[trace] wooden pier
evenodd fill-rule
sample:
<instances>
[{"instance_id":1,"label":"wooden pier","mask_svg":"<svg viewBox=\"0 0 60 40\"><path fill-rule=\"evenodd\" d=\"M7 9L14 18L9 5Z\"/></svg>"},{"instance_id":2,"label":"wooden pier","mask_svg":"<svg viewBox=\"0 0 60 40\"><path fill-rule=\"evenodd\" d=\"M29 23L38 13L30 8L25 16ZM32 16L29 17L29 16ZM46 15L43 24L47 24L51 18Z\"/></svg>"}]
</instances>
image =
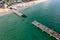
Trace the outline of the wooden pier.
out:
<instances>
[{"instance_id":1,"label":"wooden pier","mask_svg":"<svg viewBox=\"0 0 60 40\"><path fill-rule=\"evenodd\" d=\"M36 21L33 21L32 24L38 27L43 31L44 31L50 35L51 36L52 36L58 40L60 40L60 34L47 27Z\"/></svg>"},{"instance_id":2,"label":"wooden pier","mask_svg":"<svg viewBox=\"0 0 60 40\"><path fill-rule=\"evenodd\" d=\"M27 16L23 14L22 13L17 11L18 10L11 9L12 11L18 15L26 18Z\"/></svg>"},{"instance_id":3,"label":"wooden pier","mask_svg":"<svg viewBox=\"0 0 60 40\"><path fill-rule=\"evenodd\" d=\"M25 17L26 19L27 16L23 14L22 13L17 11L16 9L12 7L7 7L10 9L19 16Z\"/></svg>"}]
</instances>

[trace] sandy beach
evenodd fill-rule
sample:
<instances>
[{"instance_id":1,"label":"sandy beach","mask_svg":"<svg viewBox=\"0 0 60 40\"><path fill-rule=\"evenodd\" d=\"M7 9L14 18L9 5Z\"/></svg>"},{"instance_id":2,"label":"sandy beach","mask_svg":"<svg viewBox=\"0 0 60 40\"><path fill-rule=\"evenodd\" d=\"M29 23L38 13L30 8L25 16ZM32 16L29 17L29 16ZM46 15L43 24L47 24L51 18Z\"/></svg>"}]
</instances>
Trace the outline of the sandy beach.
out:
<instances>
[{"instance_id":1,"label":"sandy beach","mask_svg":"<svg viewBox=\"0 0 60 40\"><path fill-rule=\"evenodd\" d=\"M34 1L23 3L18 4L11 6L17 9L18 10L16 11L21 10L28 7L35 5L42 2L45 2L47 0L36 0L38 1ZM0 16L1 16L8 14L13 12L9 9L7 8L4 9L0 8Z\"/></svg>"}]
</instances>

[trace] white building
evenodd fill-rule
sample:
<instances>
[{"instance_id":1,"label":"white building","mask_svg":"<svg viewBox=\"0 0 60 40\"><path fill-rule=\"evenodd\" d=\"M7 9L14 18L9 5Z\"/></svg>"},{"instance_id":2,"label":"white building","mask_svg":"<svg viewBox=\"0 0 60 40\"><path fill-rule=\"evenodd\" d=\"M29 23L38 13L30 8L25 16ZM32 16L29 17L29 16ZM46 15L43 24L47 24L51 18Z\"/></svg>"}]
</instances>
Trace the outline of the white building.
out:
<instances>
[{"instance_id":1,"label":"white building","mask_svg":"<svg viewBox=\"0 0 60 40\"><path fill-rule=\"evenodd\" d=\"M22 0L17 0L17 2L22 2Z\"/></svg>"},{"instance_id":2,"label":"white building","mask_svg":"<svg viewBox=\"0 0 60 40\"><path fill-rule=\"evenodd\" d=\"M20 2L22 2L22 0L9 0L9 3Z\"/></svg>"}]
</instances>

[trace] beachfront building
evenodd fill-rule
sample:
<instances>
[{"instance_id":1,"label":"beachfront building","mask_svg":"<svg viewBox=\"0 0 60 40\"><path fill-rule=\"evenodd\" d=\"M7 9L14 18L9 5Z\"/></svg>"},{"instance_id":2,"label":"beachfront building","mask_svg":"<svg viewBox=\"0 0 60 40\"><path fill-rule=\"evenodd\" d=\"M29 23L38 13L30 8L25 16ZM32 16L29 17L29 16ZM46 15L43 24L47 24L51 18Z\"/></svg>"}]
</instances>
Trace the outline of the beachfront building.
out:
<instances>
[{"instance_id":1,"label":"beachfront building","mask_svg":"<svg viewBox=\"0 0 60 40\"><path fill-rule=\"evenodd\" d=\"M5 8L4 5L4 1L0 0L0 8Z\"/></svg>"},{"instance_id":2,"label":"beachfront building","mask_svg":"<svg viewBox=\"0 0 60 40\"><path fill-rule=\"evenodd\" d=\"M21 0L9 0L9 3L21 2L23 1Z\"/></svg>"},{"instance_id":3,"label":"beachfront building","mask_svg":"<svg viewBox=\"0 0 60 40\"><path fill-rule=\"evenodd\" d=\"M6 3L10 3L8 4L13 3L19 2L18 3L24 2L32 1L34 0L32 0L0 0L3 1Z\"/></svg>"},{"instance_id":4,"label":"beachfront building","mask_svg":"<svg viewBox=\"0 0 60 40\"><path fill-rule=\"evenodd\" d=\"M0 0L0 7L4 7L4 4L11 5L9 4L21 3L23 1L21 0ZM3 2L4 2L4 3L3 4Z\"/></svg>"},{"instance_id":5,"label":"beachfront building","mask_svg":"<svg viewBox=\"0 0 60 40\"><path fill-rule=\"evenodd\" d=\"M9 1L10 3L19 2L23 2L34 1L32 0L6 0Z\"/></svg>"},{"instance_id":6,"label":"beachfront building","mask_svg":"<svg viewBox=\"0 0 60 40\"><path fill-rule=\"evenodd\" d=\"M34 0L23 0L21 1L26 2L32 1Z\"/></svg>"},{"instance_id":7,"label":"beachfront building","mask_svg":"<svg viewBox=\"0 0 60 40\"><path fill-rule=\"evenodd\" d=\"M3 1L11 3L16 2L23 2L32 1L34 0L1 0Z\"/></svg>"},{"instance_id":8,"label":"beachfront building","mask_svg":"<svg viewBox=\"0 0 60 40\"><path fill-rule=\"evenodd\" d=\"M11 3L22 2L22 0L0 0L3 1L6 3Z\"/></svg>"}]
</instances>

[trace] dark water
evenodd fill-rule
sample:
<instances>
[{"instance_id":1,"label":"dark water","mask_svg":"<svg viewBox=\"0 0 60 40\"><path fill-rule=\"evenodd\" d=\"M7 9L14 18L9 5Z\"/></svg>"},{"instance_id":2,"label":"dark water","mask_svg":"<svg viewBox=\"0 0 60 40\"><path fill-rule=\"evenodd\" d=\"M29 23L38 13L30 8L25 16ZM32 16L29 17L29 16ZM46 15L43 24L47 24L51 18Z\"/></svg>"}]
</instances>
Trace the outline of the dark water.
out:
<instances>
[{"instance_id":1,"label":"dark water","mask_svg":"<svg viewBox=\"0 0 60 40\"><path fill-rule=\"evenodd\" d=\"M0 17L0 40L57 40L54 38L49 36L47 33L43 32L38 28L37 28L30 23L35 20L36 20L44 25L45 25L50 28L59 33L60 33L60 0L52 0L54 1L50 1L38 4L38 5L27 8L21 11L23 14L27 15L27 18L24 18L20 17L17 15L13 13L14 14L10 14Z\"/></svg>"}]
</instances>

